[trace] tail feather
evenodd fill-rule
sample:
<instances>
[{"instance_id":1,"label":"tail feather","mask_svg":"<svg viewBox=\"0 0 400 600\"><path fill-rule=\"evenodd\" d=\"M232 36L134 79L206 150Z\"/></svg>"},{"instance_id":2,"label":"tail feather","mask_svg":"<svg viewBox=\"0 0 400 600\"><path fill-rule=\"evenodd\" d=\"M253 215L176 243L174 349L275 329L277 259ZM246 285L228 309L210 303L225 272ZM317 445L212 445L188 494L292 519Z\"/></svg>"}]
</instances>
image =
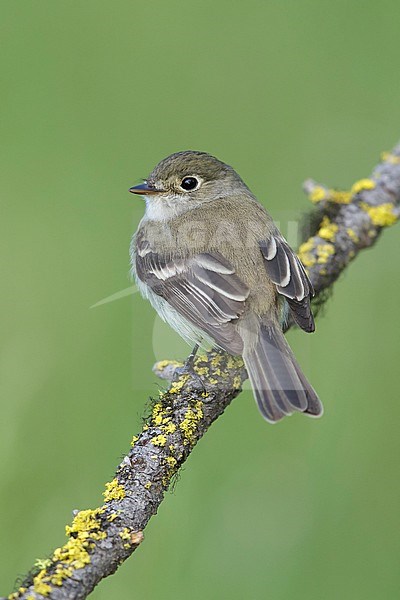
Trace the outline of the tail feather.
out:
<instances>
[{"instance_id":1,"label":"tail feather","mask_svg":"<svg viewBox=\"0 0 400 600\"><path fill-rule=\"evenodd\" d=\"M322 415L322 405L316 393L302 372L283 334L278 325L270 322L266 324L261 323L258 330L258 338L257 343L249 348L245 345L243 357L249 375L256 401L263 416L270 422L275 422L294 412L303 412L315 416Z\"/></svg>"},{"instance_id":2,"label":"tail feather","mask_svg":"<svg viewBox=\"0 0 400 600\"><path fill-rule=\"evenodd\" d=\"M290 409L285 400L285 396L282 394L278 384L274 384L274 379L273 371L265 368L264 364L261 363L259 355L254 355L249 364L245 358L246 367L248 371L254 394L259 408L261 412L266 419L272 422L278 421L284 416L290 414ZM265 393L268 389L268 394Z\"/></svg>"},{"instance_id":3,"label":"tail feather","mask_svg":"<svg viewBox=\"0 0 400 600\"><path fill-rule=\"evenodd\" d=\"M293 356L293 363L298 375L301 382L306 392L308 403L306 410L304 412L310 416L318 417L322 416L323 412L323 406L317 394L314 389L308 381L305 376L295 358Z\"/></svg>"}]
</instances>

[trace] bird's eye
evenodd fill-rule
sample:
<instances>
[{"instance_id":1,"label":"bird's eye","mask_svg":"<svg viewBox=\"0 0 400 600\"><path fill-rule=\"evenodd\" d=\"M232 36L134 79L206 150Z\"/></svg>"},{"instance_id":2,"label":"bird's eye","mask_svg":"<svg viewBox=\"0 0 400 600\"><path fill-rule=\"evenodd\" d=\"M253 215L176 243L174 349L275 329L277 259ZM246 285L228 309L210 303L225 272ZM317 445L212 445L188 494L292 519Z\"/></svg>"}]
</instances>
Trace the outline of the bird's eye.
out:
<instances>
[{"instance_id":1,"label":"bird's eye","mask_svg":"<svg viewBox=\"0 0 400 600\"><path fill-rule=\"evenodd\" d=\"M191 191L196 189L199 185L199 180L194 177L184 177L181 182L180 187L186 191Z\"/></svg>"}]
</instances>

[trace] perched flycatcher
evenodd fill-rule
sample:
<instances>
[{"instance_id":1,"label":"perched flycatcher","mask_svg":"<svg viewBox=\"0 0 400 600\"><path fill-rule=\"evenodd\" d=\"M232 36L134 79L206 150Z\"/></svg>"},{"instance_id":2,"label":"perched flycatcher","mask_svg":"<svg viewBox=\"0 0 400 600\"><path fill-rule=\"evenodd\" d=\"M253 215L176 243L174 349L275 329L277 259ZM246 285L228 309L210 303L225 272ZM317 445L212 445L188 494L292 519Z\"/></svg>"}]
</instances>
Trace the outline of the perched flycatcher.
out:
<instances>
[{"instance_id":1,"label":"perched flycatcher","mask_svg":"<svg viewBox=\"0 0 400 600\"><path fill-rule=\"evenodd\" d=\"M302 264L274 224L272 219L232 167L205 153L185 150L161 160L143 184L131 188L130 192L144 196L147 210L131 243L132 269L141 292L151 303L161 317L168 323L189 343L206 347L211 345L243 358L258 406L264 418L272 423L297 410L316 417L322 414L322 405L316 393L305 377L282 332L282 324L290 311L295 322L306 332L314 331L314 321L310 306L313 289Z\"/></svg>"}]
</instances>

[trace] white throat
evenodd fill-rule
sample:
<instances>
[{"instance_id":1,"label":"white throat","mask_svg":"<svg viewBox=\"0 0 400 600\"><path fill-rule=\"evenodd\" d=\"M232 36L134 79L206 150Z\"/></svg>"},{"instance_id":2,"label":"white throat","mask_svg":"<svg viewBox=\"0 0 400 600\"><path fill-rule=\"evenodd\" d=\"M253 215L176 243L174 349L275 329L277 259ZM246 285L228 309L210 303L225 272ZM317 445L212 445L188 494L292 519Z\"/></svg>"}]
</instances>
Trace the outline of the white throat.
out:
<instances>
[{"instance_id":1,"label":"white throat","mask_svg":"<svg viewBox=\"0 0 400 600\"><path fill-rule=\"evenodd\" d=\"M165 221L176 217L198 206L198 203L191 201L186 201L181 198L174 195L167 196L163 194L163 195L152 194L151 196L143 196L146 202L146 208L144 218L144 220Z\"/></svg>"}]
</instances>

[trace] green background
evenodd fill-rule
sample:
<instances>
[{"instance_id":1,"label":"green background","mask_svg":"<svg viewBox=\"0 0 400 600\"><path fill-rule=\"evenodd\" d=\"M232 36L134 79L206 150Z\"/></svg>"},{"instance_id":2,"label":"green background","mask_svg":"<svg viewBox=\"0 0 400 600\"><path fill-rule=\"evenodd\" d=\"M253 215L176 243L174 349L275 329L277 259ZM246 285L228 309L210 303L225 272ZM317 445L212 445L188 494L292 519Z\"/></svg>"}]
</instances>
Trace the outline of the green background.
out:
<instances>
[{"instance_id":1,"label":"green background","mask_svg":"<svg viewBox=\"0 0 400 600\"><path fill-rule=\"evenodd\" d=\"M399 2L323 0L162 2L108 1L2 0L0 25L1 63L1 366L0 593L10 593L16 577L64 542L64 529L73 509L94 507L101 502L101 491L138 429L148 396L156 394L160 384L150 372L155 356L185 356L186 346L156 321L152 309L137 294L91 309L94 303L129 286L128 245L143 211L143 203L126 192L169 153L188 148L208 151L234 166L279 222L283 232L309 207L300 187L306 176L343 189L369 174L381 151L390 149L400 136ZM144 544L113 576L99 585L92 598L201 599L397 599L399 584L399 365L398 299L400 291L399 228L385 231L374 250L363 252L341 278L313 337L290 331L289 340L325 405L325 416L317 422L298 415L272 428L260 418L249 390L242 393L196 448L147 530Z\"/></svg>"}]
</instances>

